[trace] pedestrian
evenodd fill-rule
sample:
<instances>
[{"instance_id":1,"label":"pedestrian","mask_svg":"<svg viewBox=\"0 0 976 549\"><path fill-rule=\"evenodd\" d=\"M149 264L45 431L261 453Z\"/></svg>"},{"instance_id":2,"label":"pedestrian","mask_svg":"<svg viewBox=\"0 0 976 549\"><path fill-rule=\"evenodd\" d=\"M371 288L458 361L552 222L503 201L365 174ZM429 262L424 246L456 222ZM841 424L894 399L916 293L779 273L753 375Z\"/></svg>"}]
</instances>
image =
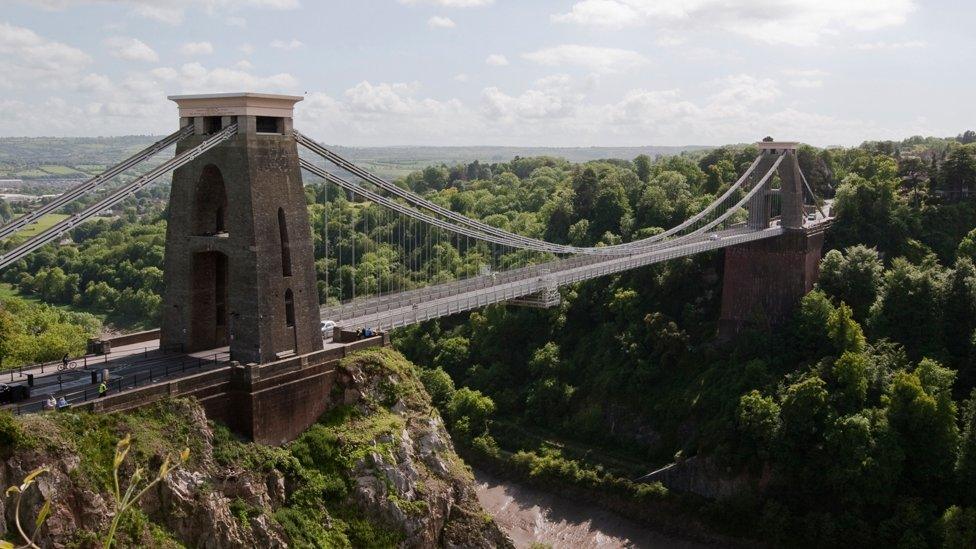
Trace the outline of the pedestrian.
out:
<instances>
[{"instance_id":1,"label":"pedestrian","mask_svg":"<svg viewBox=\"0 0 976 549\"><path fill-rule=\"evenodd\" d=\"M65 409L69 408L69 404L65 397L63 395L58 398L56 406L59 411Z\"/></svg>"},{"instance_id":2,"label":"pedestrian","mask_svg":"<svg viewBox=\"0 0 976 549\"><path fill-rule=\"evenodd\" d=\"M49 395L45 403L45 409L48 410L54 410L57 405L57 401L52 393L51 395Z\"/></svg>"},{"instance_id":3,"label":"pedestrian","mask_svg":"<svg viewBox=\"0 0 976 549\"><path fill-rule=\"evenodd\" d=\"M99 384L98 390L98 394L99 398L102 398L106 396L108 389L107 385L104 380Z\"/></svg>"}]
</instances>

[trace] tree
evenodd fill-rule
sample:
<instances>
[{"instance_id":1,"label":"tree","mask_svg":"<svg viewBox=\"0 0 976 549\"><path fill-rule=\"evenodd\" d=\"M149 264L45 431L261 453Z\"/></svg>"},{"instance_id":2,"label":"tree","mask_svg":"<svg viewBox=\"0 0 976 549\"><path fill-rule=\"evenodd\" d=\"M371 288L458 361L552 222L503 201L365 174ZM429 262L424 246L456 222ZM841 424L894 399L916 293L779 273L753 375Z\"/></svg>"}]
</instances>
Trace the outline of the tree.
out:
<instances>
[{"instance_id":1,"label":"tree","mask_svg":"<svg viewBox=\"0 0 976 549\"><path fill-rule=\"evenodd\" d=\"M868 389L868 382L867 371L869 366L867 357L860 353L847 351L835 361L832 370L832 376L837 386L833 394L837 409L847 413L855 412L861 409L865 403Z\"/></svg>"},{"instance_id":2,"label":"tree","mask_svg":"<svg viewBox=\"0 0 976 549\"><path fill-rule=\"evenodd\" d=\"M433 403L437 408L442 409L452 400L455 392L455 386L453 381L449 375L441 368L436 368L432 369L423 369L420 376L425 388L430 395Z\"/></svg>"},{"instance_id":3,"label":"tree","mask_svg":"<svg viewBox=\"0 0 976 549\"><path fill-rule=\"evenodd\" d=\"M650 179L652 162L649 156L645 154L640 154L633 160L636 173L640 181L647 183Z\"/></svg>"},{"instance_id":4,"label":"tree","mask_svg":"<svg viewBox=\"0 0 976 549\"><path fill-rule=\"evenodd\" d=\"M941 172L947 192L967 191L971 196L976 190L976 144L967 144L969 145L958 146L951 149L942 167Z\"/></svg>"},{"instance_id":5,"label":"tree","mask_svg":"<svg viewBox=\"0 0 976 549\"><path fill-rule=\"evenodd\" d=\"M14 353L13 341L17 331L14 317L0 303L0 368L5 360Z\"/></svg>"},{"instance_id":6,"label":"tree","mask_svg":"<svg viewBox=\"0 0 976 549\"><path fill-rule=\"evenodd\" d=\"M590 224L587 219L581 219L569 228L568 235L570 244L577 246L585 246L590 245L592 241L589 236L589 228Z\"/></svg>"},{"instance_id":7,"label":"tree","mask_svg":"<svg viewBox=\"0 0 976 549\"><path fill-rule=\"evenodd\" d=\"M0 221L5 222L13 218L14 215L8 202L4 200L0 199Z\"/></svg>"},{"instance_id":8,"label":"tree","mask_svg":"<svg viewBox=\"0 0 976 549\"><path fill-rule=\"evenodd\" d=\"M596 171L592 167L588 166L574 173L572 181L573 190L575 194L573 204L573 209L580 218L589 219L596 201L596 197L599 189L599 183Z\"/></svg>"},{"instance_id":9,"label":"tree","mask_svg":"<svg viewBox=\"0 0 976 549\"><path fill-rule=\"evenodd\" d=\"M808 482L817 477L817 472L825 457L820 450L827 427L833 420L834 412L829 404L829 396L825 381L816 375L808 375L801 380L786 387L781 397L781 403L782 437L784 455L781 462L790 470L797 481Z\"/></svg>"},{"instance_id":10,"label":"tree","mask_svg":"<svg viewBox=\"0 0 976 549\"><path fill-rule=\"evenodd\" d=\"M944 304L942 310L946 346L961 377L965 382L967 387L976 382L976 372L968 372L968 359L975 358L973 336L976 331L976 268L968 257L961 256L957 260L953 268L946 273Z\"/></svg>"},{"instance_id":11,"label":"tree","mask_svg":"<svg viewBox=\"0 0 976 549\"><path fill-rule=\"evenodd\" d=\"M618 235L623 235L621 221L630 215L630 207L622 185L608 178L602 182L591 214L590 233L594 236L608 232Z\"/></svg>"},{"instance_id":12,"label":"tree","mask_svg":"<svg viewBox=\"0 0 976 549\"><path fill-rule=\"evenodd\" d=\"M542 208L542 215L547 219L545 237L547 241L558 243L566 243L568 238L569 228L573 223L574 215L572 198L566 193L560 193L551 200L546 202Z\"/></svg>"},{"instance_id":13,"label":"tree","mask_svg":"<svg viewBox=\"0 0 976 549\"><path fill-rule=\"evenodd\" d=\"M537 349L533 352L532 357L528 364L529 372L536 376L553 375L558 369L560 364L559 347L555 342L549 341L543 346Z\"/></svg>"},{"instance_id":14,"label":"tree","mask_svg":"<svg viewBox=\"0 0 976 549\"><path fill-rule=\"evenodd\" d=\"M919 191L924 185L928 179L928 165L919 157L914 156L903 158L899 164L899 174L902 179L903 184L912 195L912 202L917 207L919 203Z\"/></svg>"},{"instance_id":15,"label":"tree","mask_svg":"<svg viewBox=\"0 0 976 549\"><path fill-rule=\"evenodd\" d=\"M818 287L828 294L852 307L855 319L862 320L867 318L870 308L876 299L883 280L884 268L876 249L860 245L846 248L843 253L837 250L830 250L821 261Z\"/></svg>"},{"instance_id":16,"label":"tree","mask_svg":"<svg viewBox=\"0 0 976 549\"><path fill-rule=\"evenodd\" d=\"M887 272L876 303L871 309L869 325L879 337L887 337L904 345L910 357L939 356L943 353L942 307L943 287L942 274L937 264L913 265L903 258L896 258Z\"/></svg>"},{"instance_id":17,"label":"tree","mask_svg":"<svg viewBox=\"0 0 976 549\"><path fill-rule=\"evenodd\" d=\"M944 393L935 395L928 393L917 374L900 371L894 374L888 396L887 418L898 438L905 456L904 485L902 489L905 493L933 496L943 493L954 475L955 452L958 441L958 431L955 414L955 405L949 395Z\"/></svg>"},{"instance_id":18,"label":"tree","mask_svg":"<svg viewBox=\"0 0 976 549\"><path fill-rule=\"evenodd\" d=\"M833 209L836 219L831 235L838 247L849 246L858 243L876 247L887 254L897 255L907 238L907 227L903 218L906 214L902 212L904 201L896 193L899 183L898 179L868 179L852 173L844 179L837 191Z\"/></svg>"},{"instance_id":19,"label":"tree","mask_svg":"<svg viewBox=\"0 0 976 549\"><path fill-rule=\"evenodd\" d=\"M976 263L976 229L973 229L963 238L959 244L957 251L957 257L965 257L970 259L974 263Z\"/></svg>"},{"instance_id":20,"label":"tree","mask_svg":"<svg viewBox=\"0 0 976 549\"><path fill-rule=\"evenodd\" d=\"M439 190L443 189L447 186L450 173L446 167L442 165L443 166L430 166L424 169L422 173L422 179L426 189Z\"/></svg>"},{"instance_id":21,"label":"tree","mask_svg":"<svg viewBox=\"0 0 976 549\"><path fill-rule=\"evenodd\" d=\"M824 350L832 346L828 327L831 317L836 314L835 307L821 290L813 290L802 298L797 313L797 336L800 342L800 350L804 356L823 356Z\"/></svg>"},{"instance_id":22,"label":"tree","mask_svg":"<svg viewBox=\"0 0 976 549\"><path fill-rule=\"evenodd\" d=\"M959 493L962 497L962 501L968 505L976 505L976 388L962 406L962 432L958 458L956 464L956 473L959 484Z\"/></svg>"},{"instance_id":23,"label":"tree","mask_svg":"<svg viewBox=\"0 0 976 549\"><path fill-rule=\"evenodd\" d=\"M435 368L439 368L455 376L461 375L469 363L469 355L470 343L468 339L463 337L458 336L446 339L440 342L440 349L434 358L433 365Z\"/></svg>"},{"instance_id":24,"label":"tree","mask_svg":"<svg viewBox=\"0 0 976 549\"><path fill-rule=\"evenodd\" d=\"M489 420L495 411L495 405L492 399L478 391L463 387L455 392L447 407L447 415L452 422L452 426L461 434L462 438L468 438L479 435L487 430Z\"/></svg>"},{"instance_id":25,"label":"tree","mask_svg":"<svg viewBox=\"0 0 976 549\"><path fill-rule=\"evenodd\" d=\"M953 505L946 510L939 522L943 533L943 549L970 549L976 546L976 508L963 508Z\"/></svg>"},{"instance_id":26,"label":"tree","mask_svg":"<svg viewBox=\"0 0 976 549\"><path fill-rule=\"evenodd\" d=\"M863 351L866 345L866 341L860 326L853 318L851 309L842 302L839 307L831 314L827 326L827 331L834 348L838 354L849 352L859 353Z\"/></svg>"},{"instance_id":27,"label":"tree","mask_svg":"<svg viewBox=\"0 0 976 549\"><path fill-rule=\"evenodd\" d=\"M741 438L740 446L744 449L747 458L755 457L761 460L767 460L773 455L774 445L781 427L780 412L780 406L770 397L765 397L756 389L740 397L736 415L736 425Z\"/></svg>"}]
</instances>

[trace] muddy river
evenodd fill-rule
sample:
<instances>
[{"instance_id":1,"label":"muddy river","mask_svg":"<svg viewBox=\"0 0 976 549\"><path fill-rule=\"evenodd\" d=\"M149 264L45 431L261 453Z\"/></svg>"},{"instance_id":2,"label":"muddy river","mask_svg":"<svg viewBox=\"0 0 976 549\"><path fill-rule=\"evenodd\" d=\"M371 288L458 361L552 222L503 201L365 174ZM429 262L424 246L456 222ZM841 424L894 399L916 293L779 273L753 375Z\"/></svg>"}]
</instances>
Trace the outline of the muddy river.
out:
<instances>
[{"instance_id":1,"label":"muddy river","mask_svg":"<svg viewBox=\"0 0 976 549\"><path fill-rule=\"evenodd\" d=\"M519 548L526 548L537 542L556 548L649 548L700 549L708 546L672 538L595 506L571 500L499 479L481 471L475 470L478 497L485 510L494 516L499 525L510 537Z\"/></svg>"}]
</instances>

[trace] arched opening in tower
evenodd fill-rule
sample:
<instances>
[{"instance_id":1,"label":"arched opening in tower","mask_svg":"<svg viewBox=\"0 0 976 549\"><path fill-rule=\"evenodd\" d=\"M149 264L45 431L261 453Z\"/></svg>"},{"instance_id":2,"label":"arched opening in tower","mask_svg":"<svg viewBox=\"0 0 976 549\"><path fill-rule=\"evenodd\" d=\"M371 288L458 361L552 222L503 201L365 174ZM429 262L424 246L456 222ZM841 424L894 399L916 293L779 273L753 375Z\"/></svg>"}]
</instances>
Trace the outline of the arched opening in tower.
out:
<instances>
[{"instance_id":1,"label":"arched opening in tower","mask_svg":"<svg viewBox=\"0 0 976 549\"><path fill-rule=\"evenodd\" d=\"M283 208L278 208L278 225L279 229L282 271L282 275L287 277L292 275L292 269L289 238L288 233L287 224Z\"/></svg>"},{"instance_id":2,"label":"arched opening in tower","mask_svg":"<svg viewBox=\"0 0 976 549\"><path fill-rule=\"evenodd\" d=\"M201 236L212 236L226 232L227 200L225 185L221 172L216 166L211 164L204 167L196 187L195 208L193 219L193 234Z\"/></svg>"},{"instance_id":3,"label":"arched opening in tower","mask_svg":"<svg viewBox=\"0 0 976 549\"><path fill-rule=\"evenodd\" d=\"M189 342L191 350L211 349L228 344L230 330L228 308L228 257L220 251L194 253L192 262L191 311Z\"/></svg>"},{"instance_id":4,"label":"arched opening in tower","mask_svg":"<svg viewBox=\"0 0 976 549\"><path fill-rule=\"evenodd\" d=\"M285 314L286 328L290 333L292 344L292 350L297 350L297 332L295 316L294 294L290 288L285 291L284 298Z\"/></svg>"}]
</instances>

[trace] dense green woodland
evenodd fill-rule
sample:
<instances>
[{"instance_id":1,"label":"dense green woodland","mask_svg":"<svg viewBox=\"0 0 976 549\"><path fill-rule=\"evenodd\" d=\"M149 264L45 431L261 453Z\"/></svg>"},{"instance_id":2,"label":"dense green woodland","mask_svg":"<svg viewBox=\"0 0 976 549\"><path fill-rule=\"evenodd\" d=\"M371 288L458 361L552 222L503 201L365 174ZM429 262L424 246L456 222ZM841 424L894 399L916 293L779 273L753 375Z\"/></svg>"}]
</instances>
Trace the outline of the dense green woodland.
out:
<instances>
[{"instance_id":1,"label":"dense green woodland","mask_svg":"<svg viewBox=\"0 0 976 549\"><path fill-rule=\"evenodd\" d=\"M952 139L914 137L901 142L871 142L852 149L800 148L800 164L820 198L834 198L835 223L829 234L817 290L806 297L789 325L752 331L724 345L714 340L721 290L722 252L680 259L565 289L561 307L545 311L500 306L401 330L394 342L411 360L425 367L424 381L451 426L456 441L483 459L503 460L550 481L610 490L622 498L648 498L647 491L609 479L632 478L670 461L697 455L720 470L747 474L749 489L702 511L717 530L736 535L809 546L880 545L968 547L976 544L976 179L976 134L969 132ZM674 156L574 163L551 157L516 158L510 162L430 166L397 182L458 212L528 236L581 245L627 241L651 235L696 213L730 185L757 154L753 147L726 147ZM139 319L149 326L158 320L166 214L156 201L145 198L130 204L120 218L83 225L72 234L75 244L46 248L2 275L24 295L94 313L122 326ZM415 287L428 277L442 281L476 271L491 252L483 245L429 240L425 252L383 243L424 238L419 228L385 215L378 206L348 200L334 188L315 180L306 185L322 302L350 298L353 285L362 292ZM510 253L495 258L503 267L545 258ZM37 335L38 327L20 318L6 333ZM8 297L7 307L28 306ZM28 356L5 348L8 357Z\"/></svg>"}]
</instances>

